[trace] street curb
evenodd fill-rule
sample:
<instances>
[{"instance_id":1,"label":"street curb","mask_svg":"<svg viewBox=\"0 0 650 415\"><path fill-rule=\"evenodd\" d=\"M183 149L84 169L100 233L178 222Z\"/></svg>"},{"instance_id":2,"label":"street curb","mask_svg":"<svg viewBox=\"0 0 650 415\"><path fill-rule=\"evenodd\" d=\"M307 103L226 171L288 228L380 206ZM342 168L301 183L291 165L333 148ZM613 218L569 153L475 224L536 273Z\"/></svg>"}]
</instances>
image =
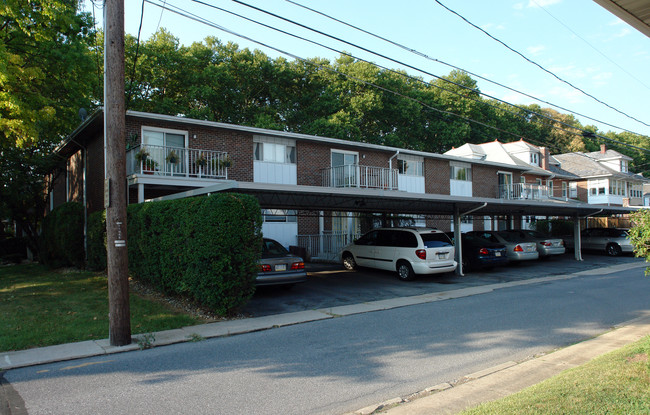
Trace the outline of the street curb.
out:
<instances>
[{"instance_id":1,"label":"street curb","mask_svg":"<svg viewBox=\"0 0 650 415\"><path fill-rule=\"evenodd\" d=\"M635 264L622 264L582 271L571 274L536 278L439 292L339 306L267 316L217 322L152 333L143 333L132 336L134 343L124 346L111 346L108 339L86 341L10 352L0 354L0 370L6 370L37 365L130 351L198 340L242 334L298 324L377 311L381 311L422 304L484 294L501 289L568 279L591 275L600 275L612 273L627 269L646 267L646 262Z\"/></svg>"}]
</instances>

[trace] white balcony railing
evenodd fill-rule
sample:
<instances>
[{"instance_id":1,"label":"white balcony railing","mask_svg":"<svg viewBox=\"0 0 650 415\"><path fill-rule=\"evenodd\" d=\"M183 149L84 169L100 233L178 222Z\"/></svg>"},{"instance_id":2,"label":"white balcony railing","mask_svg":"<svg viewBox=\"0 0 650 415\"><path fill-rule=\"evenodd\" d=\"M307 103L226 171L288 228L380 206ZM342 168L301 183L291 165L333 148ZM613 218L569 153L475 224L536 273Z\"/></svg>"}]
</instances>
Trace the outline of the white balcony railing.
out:
<instances>
[{"instance_id":1,"label":"white balcony railing","mask_svg":"<svg viewBox=\"0 0 650 415\"><path fill-rule=\"evenodd\" d=\"M394 190L398 190L398 173L397 169L357 165L345 165L328 168L322 170L322 185L325 187L347 187L370 188Z\"/></svg>"},{"instance_id":2,"label":"white balcony railing","mask_svg":"<svg viewBox=\"0 0 650 415\"><path fill-rule=\"evenodd\" d=\"M500 185L498 191L497 197L501 199L520 200L522 199L535 200L549 199L549 195L548 186L528 183L515 183L517 184L505 185Z\"/></svg>"},{"instance_id":3,"label":"white balcony railing","mask_svg":"<svg viewBox=\"0 0 650 415\"><path fill-rule=\"evenodd\" d=\"M127 169L127 174L146 174L171 176L227 179L230 161L227 152L152 145L142 145L129 150L126 155ZM147 154L146 158L137 156L143 152Z\"/></svg>"}]
</instances>

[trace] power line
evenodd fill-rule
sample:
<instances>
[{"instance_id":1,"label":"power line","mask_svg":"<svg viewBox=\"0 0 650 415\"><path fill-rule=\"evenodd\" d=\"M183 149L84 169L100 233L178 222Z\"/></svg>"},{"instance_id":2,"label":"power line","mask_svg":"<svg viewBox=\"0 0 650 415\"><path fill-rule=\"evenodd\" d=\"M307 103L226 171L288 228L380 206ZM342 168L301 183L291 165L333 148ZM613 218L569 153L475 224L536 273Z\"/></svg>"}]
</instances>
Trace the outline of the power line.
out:
<instances>
[{"instance_id":1,"label":"power line","mask_svg":"<svg viewBox=\"0 0 650 415\"><path fill-rule=\"evenodd\" d=\"M168 4L162 5L155 3L151 0L144 0L149 3L185 17L196 21L225 32L270 49L323 70L327 70L349 78L361 83L410 100L418 103L422 106L436 112L457 117L465 121L480 125L500 132L509 135L521 138L522 134L516 134L455 113L439 109L431 106L420 100L372 83L342 72L330 67L319 65L301 57L238 33L189 12L177 6L170 6L178 10L170 9ZM584 136L588 134L594 137L599 137L605 140L629 147L644 151L650 152L649 150L595 134L591 132L573 127L571 127L581 131L581 135L575 132L564 130L558 127L552 126L553 127L572 134ZM204 5L221 10L226 11L216 6L210 5L198 0L191 0ZM473 89L457 84L457 85L473 91ZM525 138L531 142L535 142L536 140ZM550 119L555 122L560 121ZM233 12L228 13L235 14Z\"/></svg>"},{"instance_id":2,"label":"power line","mask_svg":"<svg viewBox=\"0 0 650 415\"><path fill-rule=\"evenodd\" d=\"M471 22L463 16L446 6L439 0L433 0L446 10L460 18L468 24L487 35L487 36L501 44L509 50L520 56L525 60L541 69L555 78L596 101L597 102L625 116L646 126L650 127L650 125L624 112L619 110L600 100L594 96L577 87L571 83L561 78L549 70L539 64L528 58L520 52L516 50L478 26Z\"/></svg>"},{"instance_id":3,"label":"power line","mask_svg":"<svg viewBox=\"0 0 650 415\"><path fill-rule=\"evenodd\" d=\"M442 64L451 68L465 72L470 75L511 91L522 95L537 101L590 120L624 131L634 134L641 135L641 134L626 129L591 117L573 110L565 108L529 94L492 80L457 66L429 56L424 53L373 33L344 21L312 8L303 5L292 0L284 0L287 2L315 13L366 34L391 44L404 50L431 61Z\"/></svg>"},{"instance_id":4,"label":"power line","mask_svg":"<svg viewBox=\"0 0 650 415\"><path fill-rule=\"evenodd\" d=\"M518 106L460 84L441 77L413 66L394 59L366 48L316 29L310 27L292 20L267 11L258 7L247 4L240 0L231 0L234 2L245 6L306 29L354 47L385 59L431 76L470 91L490 98L526 112L549 120L579 131L580 133L569 131L551 124L550 127L572 134L580 135L595 134L584 129L573 126L547 116ZM303 38L260 23L252 19L242 17L256 23L307 41L322 46L331 50L336 50ZM476 99L470 98L459 94L436 85L427 83L427 84L444 90L467 99L477 101ZM198 0L191 1L224 11L232 14L236 14ZM601 136L603 139L620 143L622 142L615 140ZM413 78L407 75L385 68L384 69L395 72L403 76ZM491 106L493 105L486 102L481 103ZM417 81L425 83L424 81L417 79ZM372 64L376 66L381 67L380 65ZM627 144L623 144L628 146L635 147ZM370 62L363 60L365 62L370 63Z\"/></svg>"},{"instance_id":5,"label":"power line","mask_svg":"<svg viewBox=\"0 0 650 415\"><path fill-rule=\"evenodd\" d=\"M530 0L538 7L563 26L581 40L611 63L619 68L623 72L638 82L647 89L650 90L649 86L629 72L624 68L606 55L577 33L562 21L552 14L535 0Z\"/></svg>"},{"instance_id":6,"label":"power line","mask_svg":"<svg viewBox=\"0 0 650 415\"><path fill-rule=\"evenodd\" d=\"M128 94L126 98L126 104L127 110L130 103L133 89L133 84L135 76L136 67L139 55L140 41L141 32L143 23L144 9L145 0L142 0L140 21L139 26L136 46L136 50L130 79L129 80L129 89Z\"/></svg>"}]
</instances>

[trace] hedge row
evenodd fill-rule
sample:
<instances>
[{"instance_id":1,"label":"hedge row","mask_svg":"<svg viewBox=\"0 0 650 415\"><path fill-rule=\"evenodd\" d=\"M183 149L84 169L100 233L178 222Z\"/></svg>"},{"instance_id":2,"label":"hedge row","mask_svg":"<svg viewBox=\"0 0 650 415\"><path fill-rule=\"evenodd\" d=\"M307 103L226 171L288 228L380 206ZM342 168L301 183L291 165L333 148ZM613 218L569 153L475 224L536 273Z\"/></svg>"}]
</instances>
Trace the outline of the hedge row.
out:
<instances>
[{"instance_id":1,"label":"hedge row","mask_svg":"<svg viewBox=\"0 0 650 415\"><path fill-rule=\"evenodd\" d=\"M245 304L254 293L261 242L261 211L256 198L238 194L218 194L205 197L129 205L127 218L129 272L132 277L149 283L166 293L186 296L222 315L231 314ZM88 227L88 266L94 269L106 268L106 253L105 214L96 213L90 216Z\"/></svg>"},{"instance_id":2,"label":"hedge row","mask_svg":"<svg viewBox=\"0 0 650 415\"><path fill-rule=\"evenodd\" d=\"M83 267L85 259L84 256L84 213L83 204L76 202L67 202L54 209L44 218L42 227L40 257L41 262L51 267L74 266L79 267Z\"/></svg>"}]
</instances>

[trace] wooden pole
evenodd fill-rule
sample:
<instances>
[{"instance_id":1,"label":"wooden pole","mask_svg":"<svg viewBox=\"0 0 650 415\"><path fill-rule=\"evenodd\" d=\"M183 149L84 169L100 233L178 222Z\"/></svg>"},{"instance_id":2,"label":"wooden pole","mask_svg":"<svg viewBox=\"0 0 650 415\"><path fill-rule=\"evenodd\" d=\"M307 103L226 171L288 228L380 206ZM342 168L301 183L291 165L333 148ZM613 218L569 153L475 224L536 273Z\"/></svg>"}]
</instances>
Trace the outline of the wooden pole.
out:
<instances>
[{"instance_id":1,"label":"wooden pole","mask_svg":"<svg viewBox=\"0 0 650 415\"><path fill-rule=\"evenodd\" d=\"M125 116L124 67L124 0L106 0L104 8L105 42L104 112L105 162L105 198L107 233L107 253L109 312L109 338L111 346L123 346L131 343L130 311L129 297L126 215L126 170L125 139L126 133Z\"/></svg>"}]
</instances>

